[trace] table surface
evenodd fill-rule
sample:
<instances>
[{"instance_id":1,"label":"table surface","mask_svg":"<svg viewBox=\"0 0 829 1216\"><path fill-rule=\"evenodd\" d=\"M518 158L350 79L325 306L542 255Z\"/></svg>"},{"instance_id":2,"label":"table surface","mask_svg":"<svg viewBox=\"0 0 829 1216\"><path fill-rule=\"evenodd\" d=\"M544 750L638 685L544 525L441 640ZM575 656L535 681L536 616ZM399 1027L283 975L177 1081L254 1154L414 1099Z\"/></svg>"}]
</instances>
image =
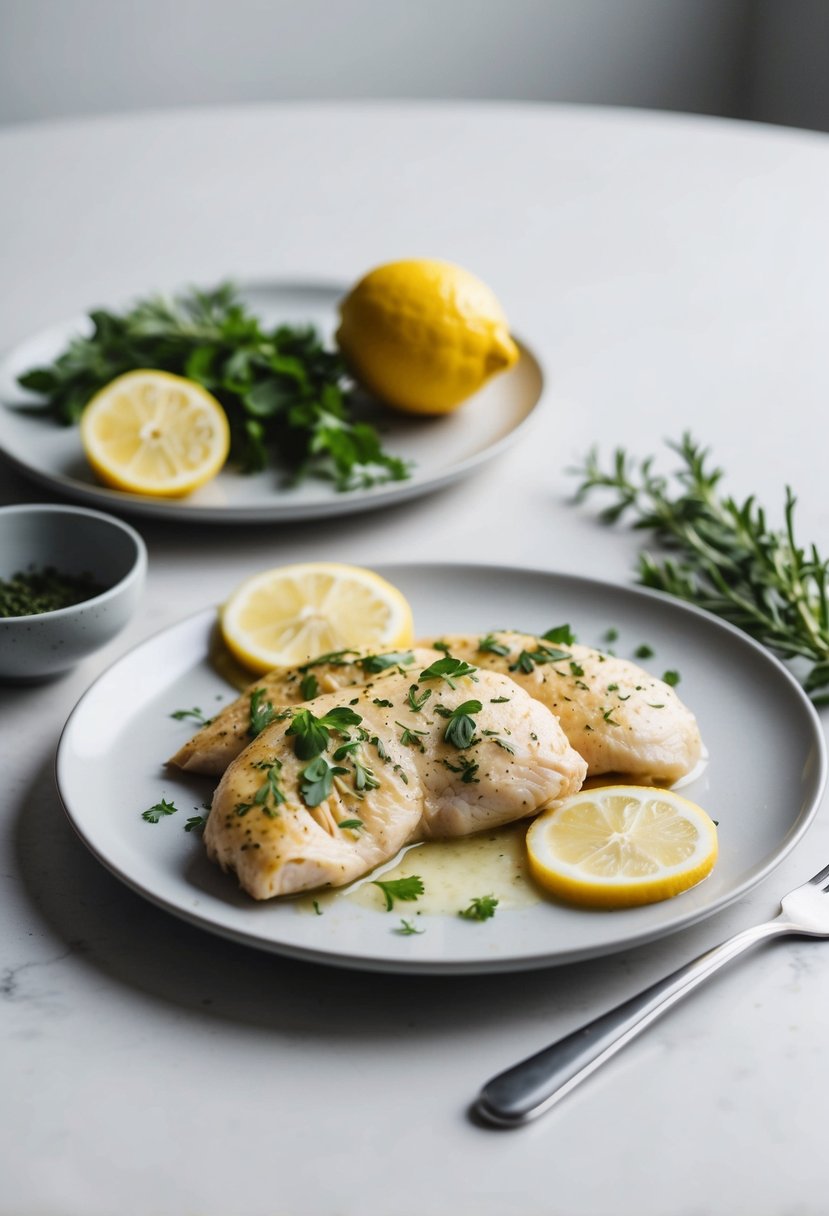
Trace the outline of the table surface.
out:
<instances>
[{"instance_id":1,"label":"table surface","mask_svg":"<svg viewBox=\"0 0 829 1216\"><path fill-rule=\"evenodd\" d=\"M572 505L569 467L595 442L647 454L687 429L712 448L735 495L756 492L776 516L786 483L797 489L800 535L829 549L829 504L821 481L827 384L825 309L829 143L821 136L708 119L595 109L439 104L281 106L165 113L10 129L0 134L2 263L0 345L8 346L57 319L160 286L238 277L351 281L372 265L402 256L443 256L473 269L496 288L514 327L539 352L549 372L545 408L533 433L475 476L431 496L378 513L285 527L201 528L137 521L150 550L149 584L140 616L103 652L52 684L0 689L0 746L3 756L0 988L3 1058L0 1212L12 1216L107 1216L112 1213L358 1216L588 1214L823 1213L829 943L789 940L759 948L667 1016L544 1119L517 1132L486 1131L469 1120L466 1106L489 1075L602 1011L735 931L774 913L780 895L829 859L826 811L774 874L728 910L656 944L580 965L504 977L388 978L302 964L234 945L173 919L124 887L88 854L63 816L51 779L54 750L64 718L95 676L134 643L222 596L249 572L305 557L361 563L432 558L438 533L442 557L532 566L631 582L636 539ZM44 501L45 492L3 467L0 502Z\"/></svg>"}]
</instances>

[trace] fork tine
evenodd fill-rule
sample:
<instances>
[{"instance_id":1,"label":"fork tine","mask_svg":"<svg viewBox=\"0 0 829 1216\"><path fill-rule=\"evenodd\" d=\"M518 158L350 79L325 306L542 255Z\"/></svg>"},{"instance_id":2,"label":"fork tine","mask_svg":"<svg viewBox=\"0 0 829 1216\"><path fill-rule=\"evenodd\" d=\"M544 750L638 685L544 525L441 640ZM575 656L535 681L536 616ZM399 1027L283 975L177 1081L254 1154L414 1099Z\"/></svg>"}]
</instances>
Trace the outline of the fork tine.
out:
<instances>
[{"instance_id":1,"label":"fork tine","mask_svg":"<svg viewBox=\"0 0 829 1216\"><path fill-rule=\"evenodd\" d=\"M828 865L808 881L810 885L820 886L825 884L826 880L829 879L829 865Z\"/></svg>"}]
</instances>

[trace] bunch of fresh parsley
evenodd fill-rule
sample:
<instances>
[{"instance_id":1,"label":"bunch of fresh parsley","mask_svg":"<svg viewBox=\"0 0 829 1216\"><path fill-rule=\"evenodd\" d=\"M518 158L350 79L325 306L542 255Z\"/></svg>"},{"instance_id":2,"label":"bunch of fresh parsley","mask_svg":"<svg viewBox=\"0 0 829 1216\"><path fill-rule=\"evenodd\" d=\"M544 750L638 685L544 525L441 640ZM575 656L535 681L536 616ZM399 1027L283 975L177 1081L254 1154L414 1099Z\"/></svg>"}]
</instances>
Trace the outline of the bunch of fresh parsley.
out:
<instances>
[{"instance_id":1,"label":"bunch of fresh parsley","mask_svg":"<svg viewBox=\"0 0 829 1216\"><path fill-rule=\"evenodd\" d=\"M189 290L171 298L156 296L138 301L122 314L97 309L89 314L94 330L89 337L76 337L51 365L32 369L18 378L21 386L44 397L43 409L62 424L74 424L93 395L117 376L136 369L155 369L181 375L203 386L217 398L227 413L231 430L231 459L245 472L262 471L272 460L296 481L310 475L331 479L343 491L409 477L408 463L384 452L376 427L356 417L354 391L339 353L327 350L313 327L265 327L240 299L232 284L223 284L212 290Z\"/></svg>"}]
</instances>

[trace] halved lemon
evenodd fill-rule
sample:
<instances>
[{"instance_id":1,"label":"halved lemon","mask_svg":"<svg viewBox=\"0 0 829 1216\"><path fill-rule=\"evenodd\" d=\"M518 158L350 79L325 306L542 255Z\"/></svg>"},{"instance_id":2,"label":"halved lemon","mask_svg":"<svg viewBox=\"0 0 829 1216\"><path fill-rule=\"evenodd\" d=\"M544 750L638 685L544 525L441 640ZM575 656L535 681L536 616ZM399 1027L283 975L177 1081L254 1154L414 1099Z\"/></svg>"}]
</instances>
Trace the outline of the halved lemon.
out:
<instances>
[{"instance_id":1,"label":"halved lemon","mask_svg":"<svg viewBox=\"0 0 829 1216\"><path fill-rule=\"evenodd\" d=\"M367 647L378 650L391 650L412 645L413 622L411 609L401 591L372 571L340 563L314 562L271 569L245 580L230 597L220 613L223 639L236 658L258 675L282 666L298 665L317 656L350 648Z\"/></svg>"},{"instance_id":2,"label":"halved lemon","mask_svg":"<svg viewBox=\"0 0 829 1216\"><path fill-rule=\"evenodd\" d=\"M119 489L154 497L182 497L199 487L216 475L228 457L230 434L227 418L219 402L199 385L182 377L156 370L136 370L115 378L92 398L81 415L80 432L85 454L102 483Z\"/></svg>"},{"instance_id":3,"label":"halved lemon","mask_svg":"<svg viewBox=\"0 0 829 1216\"><path fill-rule=\"evenodd\" d=\"M585 906L618 907L646 904L670 898L702 881L711 871L718 856L717 828L702 808L670 791L639 786L608 786L574 794L555 809L543 813L532 824L527 835L530 870L537 882L559 897Z\"/></svg>"}]
</instances>

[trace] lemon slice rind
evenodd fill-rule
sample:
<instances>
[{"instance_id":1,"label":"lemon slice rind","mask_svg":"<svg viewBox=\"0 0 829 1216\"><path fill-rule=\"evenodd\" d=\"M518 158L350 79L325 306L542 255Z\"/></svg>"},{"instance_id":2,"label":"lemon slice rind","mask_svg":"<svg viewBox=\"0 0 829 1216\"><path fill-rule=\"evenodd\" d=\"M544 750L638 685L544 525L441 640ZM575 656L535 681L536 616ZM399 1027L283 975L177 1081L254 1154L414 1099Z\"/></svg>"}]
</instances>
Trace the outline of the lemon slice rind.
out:
<instances>
[{"instance_id":1,"label":"lemon slice rind","mask_svg":"<svg viewBox=\"0 0 829 1216\"><path fill-rule=\"evenodd\" d=\"M228 420L219 402L198 384L182 377L153 369L140 369L121 375L102 388L86 406L81 417L80 432L84 452L95 473L104 484L120 490L151 497L183 497L213 478L225 463L231 442Z\"/></svg>"},{"instance_id":2,"label":"lemon slice rind","mask_svg":"<svg viewBox=\"0 0 829 1216\"><path fill-rule=\"evenodd\" d=\"M669 899L698 884L711 872L719 851L715 824L703 809L672 791L639 786L609 786L580 792L537 818L526 833L530 872L538 883L553 894L569 902L592 907L630 907Z\"/></svg>"},{"instance_id":3,"label":"lemon slice rind","mask_svg":"<svg viewBox=\"0 0 829 1216\"><path fill-rule=\"evenodd\" d=\"M291 565L268 570L248 578L235 590L221 609L220 621L223 640L237 659L257 675L276 669L299 665L320 655L352 648L391 650L411 645L414 634L411 608L400 591L371 570L334 562L316 562Z\"/></svg>"}]
</instances>

